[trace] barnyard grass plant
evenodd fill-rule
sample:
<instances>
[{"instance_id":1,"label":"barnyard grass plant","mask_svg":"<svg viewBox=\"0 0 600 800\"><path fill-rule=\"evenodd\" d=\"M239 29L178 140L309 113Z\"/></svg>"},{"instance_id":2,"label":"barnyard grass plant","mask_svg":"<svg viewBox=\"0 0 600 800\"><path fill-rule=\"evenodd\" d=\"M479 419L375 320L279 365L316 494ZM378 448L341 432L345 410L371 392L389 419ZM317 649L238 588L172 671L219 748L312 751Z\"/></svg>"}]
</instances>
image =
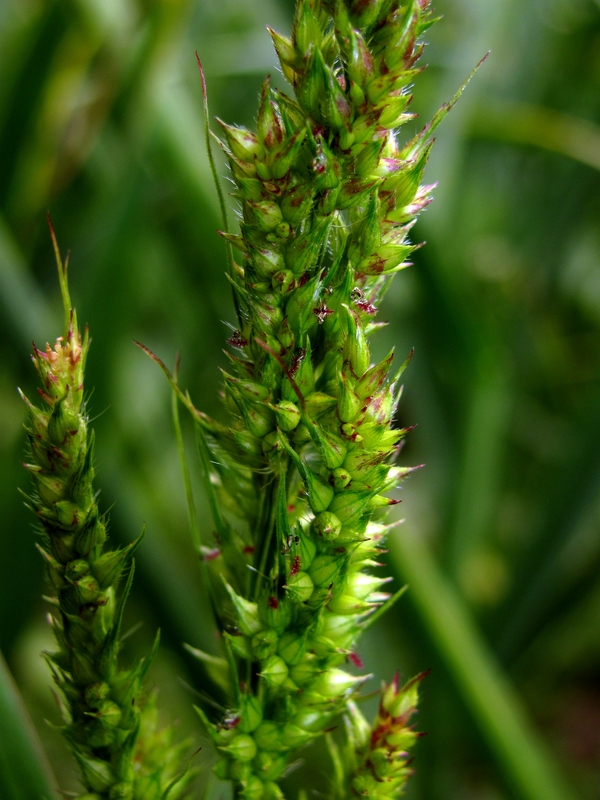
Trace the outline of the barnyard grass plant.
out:
<instances>
[{"instance_id":1,"label":"barnyard grass plant","mask_svg":"<svg viewBox=\"0 0 600 800\"><path fill-rule=\"evenodd\" d=\"M391 800L401 795L410 772L408 750L418 736L413 724L422 674L402 685L397 675L381 691L379 710L370 725L355 702L366 679L356 649L359 635L402 595L384 592L389 579L376 573L390 527L383 516L398 501L389 495L414 468L396 464L407 429L393 426L409 355L396 368L393 352L372 364L369 337L385 323L375 321L378 307L395 274L407 268L416 245L409 236L417 217L430 201L432 186L422 183L434 131L465 87L415 137L402 137L402 127L411 120L411 85L422 68L423 35L435 20L427 0L298 0L291 38L271 31L283 74L294 89L291 96L263 83L255 132L222 122L219 143L229 164L239 210L239 233L221 232L226 241L237 325L230 338L222 395L229 421L220 423L199 410L161 361L145 348L167 373L176 395L192 413L216 530L214 540L197 538L197 546L222 645L222 659L193 649L228 698L227 711L217 717L197 708L218 754L214 770L243 800L281 800L280 782L301 749L324 736L333 764L329 796L340 799L356 796ZM107 549L107 519L100 514L94 490L93 440L84 402L84 368L90 340L71 309L66 272L54 240L65 311L65 335L32 357L41 379L43 409L28 401L32 505L42 529L42 548L57 610L52 620L59 649L47 657L65 702L65 733L81 769L87 800L156 800L181 796L190 775L177 775L183 747L171 746L171 731L157 731L154 700L144 701L143 680L155 650L130 670L117 663L123 608L133 580L133 553L143 536L120 550ZM126 587L117 595L118 582L126 576ZM217 180L225 224L225 203Z\"/></svg>"},{"instance_id":2,"label":"barnyard grass plant","mask_svg":"<svg viewBox=\"0 0 600 800\"><path fill-rule=\"evenodd\" d=\"M50 228L57 261L65 315L64 334L42 350L35 347L32 357L41 385L38 391L42 408L21 394L27 406L28 462L24 465L32 477L33 491L28 501L38 520L41 543L38 547L43 557L52 594L48 599L54 608L49 617L55 635L57 650L45 654L61 696L64 721L63 731L78 764L85 789L79 800L163 800L168 789L170 800L179 798L191 774L182 775L182 759L188 744L172 745L173 730L158 728L155 696L144 691L144 679L158 647L158 634L152 651L129 669L120 666L118 656L124 607L133 581L134 567L133 554L143 538L143 531L130 545L116 550L108 547L107 518L99 510L94 482L94 437L86 410L84 375L90 340L87 327L82 334L70 300L66 264L62 262L51 223ZM117 589L122 579L126 583L119 595Z\"/></svg>"},{"instance_id":3,"label":"barnyard grass plant","mask_svg":"<svg viewBox=\"0 0 600 800\"><path fill-rule=\"evenodd\" d=\"M402 144L399 132L410 119L411 84L422 69L423 35L434 21L428 0L298 0L291 38L270 30L283 74L294 90L293 97L273 88L268 77L262 87L255 132L219 121L223 137L218 141L229 164L239 211L239 233L221 232L227 243L238 326L229 339L222 397L230 420L224 425L198 410L156 356L180 398L194 416L216 529L215 539L199 546L220 632L230 709L216 720L199 710L219 756L214 772L234 783L236 795L247 800L276 800L284 797L279 783L300 749L328 733L344 715L347 735L342 746L327 734L334 766L330 796L398 798L410 773L407 750L417 736L411 725L421 675L402 687L396 678L383 689L378 717L369 726L353 700L368 677L348 670L348 664L360 665L355 649L360 634L398 598L383 591L388 579L375 574L388 530L382 516L398 501L389 496L412 469L395 462L407 430L393 425L402 389L400 379L411 355L394 368L394 351L373 365L368 339L383 323L375 321L378 306L395 274L405 269L416 246L409 237L416 218L431 200L431 186L421 184L435 129L464 89L419 133Z\"/></svg>"}]
</instances>

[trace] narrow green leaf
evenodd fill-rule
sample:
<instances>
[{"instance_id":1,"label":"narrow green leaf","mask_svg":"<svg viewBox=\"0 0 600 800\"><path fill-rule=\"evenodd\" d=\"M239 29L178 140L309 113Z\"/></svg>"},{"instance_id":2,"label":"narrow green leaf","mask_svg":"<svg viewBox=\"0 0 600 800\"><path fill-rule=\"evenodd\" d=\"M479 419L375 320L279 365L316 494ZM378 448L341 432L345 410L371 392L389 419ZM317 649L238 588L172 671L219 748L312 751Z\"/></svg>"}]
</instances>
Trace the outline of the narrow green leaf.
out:
<instances>
[{"instance_id":1,"label":"narrow green leaf","mask_svg":"<svg viewBox=\"0 0 600 800\"><path fill-rule=\"evenodd\" d=\"M409 597L413 600L434 643L453 676L466 704L487 740L491 750L502 764L517 790L518 796L526 800L574 800L576 795L567 783L542 737L534 727L514 689L489 650L466 607L443 575L422 539L403 527L403 533L390 540L392 560L399 573L410 585Z\"/></svg>"},{"instance_id":2,"label":"narrow green leaf","mask_svg":"<svg viewBox=\"0 0 600 800\"><path fill-rule=\"evenodd\" d=\"M30 717L3 657L0 652L0 797L4 800L58 800L56 782L46 758Z\"/></svg>"},{"instance_id":3,"label":"narrow green leaf","mask_svg":"<svg viewBox=\"0 0 600 800\"><path fill-rule=\"evenodd\" d=\"M483 138L540 148L566 156L589 166L596 170L600 170L600 126L588 120L532 104L495 100L491 102L479 103L471 122L471 135Z\"/></svg>"}]
</instances>

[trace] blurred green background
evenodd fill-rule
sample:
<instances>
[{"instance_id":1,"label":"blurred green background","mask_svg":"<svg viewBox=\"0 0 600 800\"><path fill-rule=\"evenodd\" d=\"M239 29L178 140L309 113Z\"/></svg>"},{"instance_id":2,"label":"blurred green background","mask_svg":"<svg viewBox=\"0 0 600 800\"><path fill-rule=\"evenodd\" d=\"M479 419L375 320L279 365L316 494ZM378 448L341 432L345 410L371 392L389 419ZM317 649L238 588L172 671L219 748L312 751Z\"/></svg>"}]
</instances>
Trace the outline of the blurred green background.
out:
<instances>
[{"instance_id":1,"label":"blurred green background","mask_svg":"<svg viewBox=\"0 0 600 800\"><path fill-rule=\"evenodd\" d=\"M390 537L389 570L411 589L388 616L370 630L358 650L376 685L399 668L404 677L430 667L417 725L429 734L415 747L415 774L407 795L413 800L595 800L600 791L600 1L579 0L436 0L443 19L430 33L425 60L431 66L416 82L415 109L423 122L451 95L484 52L492 54L442 128L425 178L439 182L434 202L416 226L415 239L427 241L411 268L397 278L380 312L391 324L372 341L376 356L396 343L400 356L415 346L398 422L419 425L409 437L402 462L428 465L404 484L402 510L407 522ZM131 342L139 338L172 365L177 351L182 353L181 379L201 409L220 416L218 368L232 312L216 202L203 143L200 86L193 53L198 48L206 70L212 114L251 127L262 76L277 69L265 25L289 31L293 0L0 0L0 409L0 642L64 790L77 789L73 766L55 726L60 720L40 650L53 647L45 617L43 576L30 517L16 488L28 489L23 468L23 410L15 386L35 394L35 374L29 359L31 338L39 345L61 333L60 300L45 215L50 208L61 247L71 250L71 294L93 337L86 382L97 436L98 482L116 541L129 541L148 523L127 621L144 623L127 641L122 657L132 660L147 650L158 625L164 642L151 678L159 687L164 721L178 720L182 737L190 734L200 767L213 759L205 734L190 707L211 689L204 670L182 650L182 641L215 652L216 646L189 534L185 500L170 413L170 393L161 373ZM286 783L291 800L300 786L325 799L329 764L319 750ZM190 431L186 428L200 518L208 534L211 525Z\"/></svg>"}]
</instances>

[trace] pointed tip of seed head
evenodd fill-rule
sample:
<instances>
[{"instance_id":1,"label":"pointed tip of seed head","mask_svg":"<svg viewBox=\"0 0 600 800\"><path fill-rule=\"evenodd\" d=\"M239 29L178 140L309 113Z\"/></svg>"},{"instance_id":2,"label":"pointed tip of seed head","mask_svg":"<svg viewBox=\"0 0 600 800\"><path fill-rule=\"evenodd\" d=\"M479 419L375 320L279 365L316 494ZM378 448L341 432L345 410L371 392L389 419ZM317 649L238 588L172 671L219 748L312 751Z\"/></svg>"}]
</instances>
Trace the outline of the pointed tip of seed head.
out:
<instances>
[{"instance_id":1,"label":"pointed tip of seed head","mask_svg":"<svg viewBox=\"0 0 600 800\"><path fill-rule=\"evenodd\" d=\"M199 55L197 49L195 52L195 56L200 75L201 80L202 90L203 99L206 100L207 96L207 91L206 84L205 75Z\"/></svg>"}]
</instances>

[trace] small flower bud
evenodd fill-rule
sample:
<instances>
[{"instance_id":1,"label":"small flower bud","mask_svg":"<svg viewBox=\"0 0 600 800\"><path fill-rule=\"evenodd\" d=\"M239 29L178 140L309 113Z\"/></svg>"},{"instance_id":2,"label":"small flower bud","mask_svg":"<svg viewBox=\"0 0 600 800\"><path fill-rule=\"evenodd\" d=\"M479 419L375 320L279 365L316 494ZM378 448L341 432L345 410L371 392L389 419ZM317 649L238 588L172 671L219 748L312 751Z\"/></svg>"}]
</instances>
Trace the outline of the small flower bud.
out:
<instances>
[{"instance_id":1,"label":"small flower bud","mask_svg":"<svg viewBox=\"0 0 600 800\"><path fill-rule=\"evenodd\" d=\"M351 18L356 27L364 29L370 27L378 20L378 16L382 5L387 5L381 0L353 0L350 7L350 12Z\"/></svg>"},{"instance_id":2,"label":"small flower bud","mask_svg":"<svg viewBox=\"0 0 600 800\"><path fill-rule=\"evenodd\" d=\"M257 136L246 129L227 125L222 120L217 120L221 126L224 132L231 150L235 156L243 161L253 163L255 156L259 159L264 159L264 149L258 140Z\"/></svg>"},{"instance_id":3,"label":"small flower bud","mask_svg":"<svg viewBox=\"0 0 600 800\"><path fill-rule=\"evenodd\" d=\"M278 724L272 721L264 720L258 727L254 733L254 739L259 749L265 751L276 751L281 748L281 730Z\"/></svg>"},{"instance_id":4,"label":"small flower bud","mask_svg":"<svg viewBox=\"0 0 600 800\"><path fill-rule=\"evenodd\" d=\"M390 188L395 189L396 195L396 208L404 207L414 200L423 176L423 173L433 146L433 142L429 142L413 161L409 163L403 170L400 170L394 178L388 178L386 183L390 182Z\"/></svg>"},{"instance_id":5,"label":"small flower bud","mask_svg":"<svg viewBox=\"0 0 600 800\"><path fill-rule=\"evenodd\" d=\"M351 387L346 375L340 372L338 375L338 416L343 423L348 423L354 421L361 409L362 404L360 399Z\"/></svg>"},{"instance_id":6,"label":"small flower bud","mask_svg":"<svg viewBox=\"0 0 600 800\"><path fill-rule=\"evenodd\" d=\"M338 132L345 130L351 119L351 107L349 102L336 77L330 68L326 68L326 77L327 92L326 96L324 114L332 129Z\"/></svg>"},{"instance_id":7,"label":"small flower bud","mask_svg":"<svg viewBox=\"0 0 600 800\"><path fill-rule=\"evenodd\" d=\"M314 589L314 585L310 576L305 571L300 571L289 578L285 587L291 599L297 603L302 603L310 598Z\"/></svg>"},{"instance_id":8,"label":"small flower bud","mask_svg":"<svg viewBox=\"0 0 600 800\"><path fill-rule=\"evenodd\" d=\"M38 468L28 468L32 476L41 501L47 506L51 506L63 497L65 493L65 486L63 481L53 477L47 476Z\"/></svg>"},{"instance_id":9,"label":"small flower bud","mask_svg":"<svg viewBox=\"0 0 600 800\"><path fill-rule=\"evenodd\" d=\"M259 660L263 660L272 655L275 651L277 646L278 638L276 631L270 628L268 628L254 635L252 639L252 649L254 654Z\"/></svg>"},{"instance_id":10,"label":"small flower bud","mask_svg":"<svg viewBox=\"0 0 600 800\"><path fill-rule=\"evenodd\" d=\"M419 9L415 8L412 12L406 13L403 22L391 28L392 34L386 46L384 53L384 57L385 63L389 70L394 70L403 66L403 62L407 54L412 54L415 39L418 34L418 26L420 19Z\"/></svg>"},{"instance_id":11,"label":"small flower bud","mask_svg":"<svg viewBox=\"0 0 600 800\"><path fill-rule=\"evenodd\" d=\"M320 103L325 91L325 76L322 69L323 63L322 55L318 49L311 48L309 57L304 67L304 71L299 80L296 87L296 96L301 107L316 118L320 118Z\"/></svg>"},{"instance_id":12,"label":"small flower bud","mask_svg":"<svg viewBox=\"0 0 600 800\"><path fill-rule=\"evenodd\" d=\"M312 420L316 419L323 413L336 405L336 398L321 392L312 392L305 397L306 407L306 411Z\"/></svg>"},{"instance_id":13,"label":"small flower bud","mask_svg":"<svg viewBox=\"0 0 600 800\"><path fill-rule=\"evenodd\" d=\"M250 762L255 756L257 752L256 744L254 740L250 735L242 733L234 737L229 744L221 749L225 751L234 759L240 762L245 763Z\"/></svg>"},{"instance_id":14,"label":"small flower bud","mask_svg":"<svg viewBox=\"0 0 600 800\"><path fill-rule=\"evenodd\" d=\"M238 595L228 583L224 580L226 588L233 603L236 613L238 626L242 632L248 636L252 636L258 632L262 627L258 614L258 608L256 603L249 601Z\"/></svg>"},{"instance_id":15,"label":"small flower bud","mask_svg":"<svg viewBox=\"0 0 600 800\"><path fill-rule=\"evenodd\" d=\"M314 276L303 285L300 283L287 302L286 308L289 324L297 339L301 340L318 323L313 310L317 306L322 285L321 275L317 272ZM288 392L286 399L294 399L296 395L291 396ZM307 391L312 391L313 385Z\"/></svg>"},{"instance_id":16,"label":"small flower bud","mask_svg":"<svg viewBox=\"0 0 600 800\"><path fill-rule=\"evenodd\" d=\"M329 669L314 682L311 689L329 699L335 699L341 695L349 689L366 680L366 676L355 676L338 669Z\"/></svg>"},{"instance_id":17,"label":"small flower bud","mask_svg":"<svg viewBox=\"0 0 600 800\"><path fill-rule=\"evenodd\" d=\"M339 437L324 430L320 425L307 421L310 432L321 457L326 467L331 470L335 469L342 465L346 456L347 448Z\"/></svg>"},{"instance_id":18,"label":"small flower bud","mask_svg":"<svg viewBox=\"0 0 600 800\"><path fill-rule=\"evenodd\" d=\"M375 65L373 57L362 35L357 31L350 28L349 35L349 42L347 66L348 74L351 80L360 87L364 87L375 75Z\"/></svg>"},{"instance_id":19,"label":"small flower bud","mask_svg":"<svg viewBox=\"0 0 600 800\"><path fill-rule=\"evenodd\" d=\"M366 509L370 494L370 492L352 492L346 491L336 495L330 506L330 511L336 515L342 524L351 527L357 523Z\"/></svg>"},{"instance_id":20,"label":"small flower bud","mask_svg":"<svg viewBox=\"0 0 600 800\"><path fill-rule=\"evenodd\" d=\"M271 287L276 291L284 294L294 288L295 279L293 273L289 270L281 270L274 274L271 279Z\"/></svg>"},{"instance_id":21,"label":"small flower bud","mask_svg":"<svg viewBox=\"0 0 600 800\"><path fill-rule=\"evenodd\" d=\"M74 434L79 430L80 420L78 413L67 406L68 396L68 392L64 397L55 401L53 409L48 422L47 428L48 436L52 444L58 446L63 445L66 441L68 436Z\"/></svg>"},{"instance_id":22,"label":"small flower bud","mask_svg":"<svg viewBox=\"0 0 600 800\"><path fill-rule=\"evenodd\" d=\"M275 230L275 234L278 239L286 240L290 237L292 232L291 227L289 223L284 221L277 226Z\"/></svg>"},{"instance_id":23,"label":"small flower bud","mask_svg":"<svg viewBox=\"0 0 600 800\"><path fill-rule=\"evenodd\" d=\"M293 666L299 663L302 659L304 655L306 644L306 636L295 632L291 632L283 635L280 640L278 648L278 653L288 666Z\"/></svg>"},{"instance_id":24,"label":"small flower bud","mask_svg":"<svg viewBox=\"0 0 600 800\"><path fill-rule=\"evenodd\" d=\"M251 773L251 767L248 762L239 760L233 760L230 764L230 768L229 770L231 779L232 779L243 784L248 778Z\"/></svg>"},{"instance_id":25,"label":"small flower bud","mask_svg":"<svg viewBox=\"0 0 600 800\"><path fill-rule=\"evenodd\" d=\"M352 479L348 471L344 467L340 467L332 471L333 483L335 491L340 491L346 488L350 483Z\"/></svg>"},{"instance_id":26,"label":"small flower bud","mask_svg":"<svg viewBox=\"0 0 600 800\"><path fill-rule=\"evenodd\" d=\"M238 635L231 635L226 632L225 635L227 638L233 652L242 659L252 660L253 656L251 641L248 636Z\"/></svg>"},{"instance_id":27,"label":"small flower bud","mask_svg":"<svg viewBox=\"0 0 600 800\"><path fill-rule=\"evenodd\" d=\"M110 693L110 688L108 684L104 682L95 682L86 687L84 696L87 704L94 709L98 708L102 702L107 699Z\"/></svg>"},{"instance_id":28,"label":"small flower bud","mask_svg":"<svg viewBox=\"0 0 600 800\"><path fill-rule=\"evenodd\" d=\"M272 687L280 686L286 679L288 675L288 668L284 660L279 656L273 654L262 666L260 675L267 684Z\"/></svg>"},{"instance_id":29,"label":"small flower bud","mask_svg":"<svg viewBox=\"0 0 600 800\"><path fill-rule=\"evenodd\" d=\"M116 782L115 777L111 768L107 762L78 752L76 754L77 760L81 769L85 783L95 792L104 793Z\"/></svg>"},{"instance_id":30,"label":"small flower bud","mask_svg":"<svg viewBox=\"0 0 600 800\"><path fill-rule=\"evenodd\" d=\"M306 0L302 0L297 4L297 9L292 36L293 46L302 59L308 54L310 48L319 46L321 39L321 30L317 20L314 15L310 3Z\"/></svg>"},{"instance_id":31,"label":"small flower bud","mask_svg":"<svg viewBox=\"0 0 600 800\"><path fill-rule=\"evenodd\" d=\"M283 133L281 123L276 112L275 106L271 100L270 78L268 77L263 83L257 122L258 137L268 151L282 141Z\"/></svg>"},{"instance_id":32,"label":"small flower bud","mask_svg":"<svg viewBox=\"0 0 600 800\"><path fill-rule=\"evenodd\" d=\"M355 312L345 306L347 313L347 334L344 349L344 357L349 363L355 376L359 378L363 376L369 366L370 356L369 350L363 326Z\"/></svg>"},{"instance_id":33,"label":"small flower bud","mask_svg":"<svg viewBox=\"0 0 600 800\"><path fill-rule=\"evenodd\" d=\"M307 533L302 532L299 536L300 540L298 545L300 556L302 566L306 569L311 565L315 557L316 551L316 544Z\"/></svg>"},{"instance_id":34,"label":"small flower bud","mask_svg":"<svg viewBox=\"0 0 600 800\"><path fill-rule=\"evenodd\" d=\"M90 569L89 563L83 559L79 559L69 562L65 567L65 577L69 582L74 582L82 578L89 573Z\"/></svg>"},{"instance_id":35,"label":"small flower bud","mask_svg":"<svg viewBox=\"0 0 600 800\"><path fill-rule=\"evenodd\" d=\"M379 125L384 128L391 129L398 127L411 119L413 115L403 113L412 99L411 94L403 93L396 96L387 97L381 105L377 107L380 112Z\"/></svg>"},{"instance_id":36,"label":"small flower bud","mask_svg":"<svg viewBox=\"0 0 600 800\"><path fill-rule=\"evenodd\" d=\"M114 585L119 580L129 553L128 548L120 550L108 552L104 554L94 563L93 568L94 574L100 587L104 589Z\"/></svg>"},{"instance_id":37,"label":"small flower bud","mask_svg":"<svg viewBox=\"0 0 600 800\"><path fill-rule=\"evenodd\" d=\"M92 603L97 600L100 594L100 589L97 582L92 575L87 575L74 582L77 598L79 603L84 604Z\"/></svg>"},{"instance_id":38,"label":"small flower bud","mask_svg":"<svg viewBox=\"0 0 600 800\"><path fill-rule=\"evenodd\" d=\"M308 571L316 587L328 586L335 582L341 571L344 561L344 559L334 555L322 555L314 558Z\"/></svg>"},{"instance_id":39,"label":"small flower bud","mask_svg":"<svg viewBox=\"0 0 600 800\"><path fill-rule=\"evenodd\" d=\"M290 401L285 401L285 400L273 407L274 411L275 411L278 427L287 432L294 430L300 422L301 416L300 412L296 404Z\"/></svg>"},{"instance_id":40,"label":"small flower bud","mask_svg":"<svg viewBox=\"0 0 600 800\"><path fill-rule=\"evenodd\" d=\"M255 219L261 230L268 232L275 230L279 224L283 221L282 213L278 204L268 200L256 201L247 201L246 205L252 209Z\"/></svg>"},{"instance_id":41,"label":"small flower bud","mask_svg":"<svg viewBox=\"0 0 600 800\"><path fill-rule=\"evenodd\" d=\"M360 614L372 609L372 605L347 594L343 594L332 597L328 602L328 609L336 614L347 615L355 615Z\"/></svg>"},{"instance_id":42,"label":"small flower bud","mask_svg":"<svg viewBox=\"0 0 600 800\"><path fill-rule=\"evenodd\" d=\"M285 194L281 202L281 210L284 218L290 225L295 226L307 217L310 211L313 201L315 189L312 183L300 183L288 190Z\"/></svg>"},{"instance_id":43,"label":"small flower bud","mask_svg":"<svg viewBox=\"0 0 600 800\"><path fill-rule=\"evenodd\" d=\"M95 714L98 719L100 719L103 724L110 727L116 727L120 723L122 714L121 710L117 704L109 700L102 700L98 705Z\"/></svg>"},{"instance_id":44,"label":"small flower bud","mask_svg":"<svg viewBox=\"0 0 600 800\"><path fill-rule=\"evenodd\" d=\"M380 587L391 580L391 578L381 578L361 572L354 572L349 575L346 581L345 590L347 593L359 599L367 599L372 593L377 591Z\"/></svg>"},{"instance_id":45,"label":"small flower bud","mask_svg":"<svg viewBox=\"0 0 600 800\"><path fill-rule=\"evenodd\" d=\"M287 723L283 728L281 735L283 744L284 744L291 749L295 749L303 746L314 737L314 734L292 723Z\"/></svg>"},{"instance_id":46,"label":"small flower bud","mask_svg":"<svg viewBox=\"0 0 600 800\"><path fill-rule=\"evenodd\" d=\"M321 670L317 667L316 658L314 655L305 655L305 658L297 665L290 669L290 677L297 685L301 686L313 680L318 675Z\"/></svg>"},{"instance_id":47,"label":"small flower bud","mask_svg":"<svg viewBox=\"0 0 600 800\"><path fill-rule=\"evenodd\" d=\"M295 342L295 337L289 325L287 317L284 318L277 334L281 346L287 351L293 349Z\"/></svg>"},{"instance_id":48,"label":"small flower bud","mask_svg":"<svg viewBox=\"0 0 600 800\"><path fill-rule=\"evenodd\" d=\"M294 724L303 729L315 733L321 731L325 726L329 718L327 714L317 710L305 708L299 711L292 721Z\"/></svg>"},{"instance_id":49,"label":"small flower bud","mask_svg":"<svg viewBox=\"0 0 600 800\"><path fill-rule=\"evenodd\" d=\"M87 557L94 548L98 548L102 546L106 539L106 528L103 522L99 518L96 510L88 519L82 530L78 532L75 539L75 543L77 551L81 556Z\"/></svg>"},{"instance_id":50,"label":"small flower bud","mask_svg":"<svg viewBox=\"0 0 600 800\"><path fill-rule=\"evenodd\" d=\"M285 258L286 267L294 272L294 275L299 276L308 270L316 266L316 260L321 250L325 245L331 223L330 219L325 218L321 220L313 227L300 236L293 240L288 247Z\"/></svg>"},{"instance_id":51,"label":"small flower bud","mask_svg":"<svg viewBox=\"0 0 600 800\"><path fill-rule=\"evenodd\" d=\"M246 780L244 788L244 800L263 800L264 794L264 783L255 775L250 775Z\"/></svg>"},{"instance_id":52,"label":"small flower bud","mask_svg":"<svg viewBox=\"0 0 600 800\"><path fill-rule=\"evenodd\" d=\"M294 44L291 39L279 34L269 27L268 30L272 38L275 49L282 65L294 67L300 65L301 61L299 61Z\"/></svg>"},{"instance_id":53,"label":"small flower bud","mask_svg":"<svg viewBox=\"0 0 600 800\"><path fill-rule=\"evenodd\" d=\"M378 364L373 366L365 372L359 380L356 386L356 392L361 399L374 395L376 391L380 388L389 372L390 367L394 356L394 350L392 349L386 358Z\"/></svg>"},{"instance_id":54,"label":"small flower bud","mask_svg":"<svg viewBox=\"0 0 600 800\"><path fill-rule=\"evenodd\" d=\"M352 616L328 614L324 618L320 633L323 636L328 638L332 641L338 643L338 646L342 647L342 643L348 635L353 636L357 628L357 624L356 619Z\"/></svg>"},{"instance_id":55,"label":"small flower bud","mask_svg":"<svg viewBox=\"0 0 600 800\"><path fill-rule=\"evenodd\" d=\"M342 169L340 163L335 157L325 141L322 135L316 137L316 152L311 165L316 178L315 184L318 190L323 190L336 188L341 183ZM343 122L339 129L345 126L345 122Z\"/></svg>"},{"instance_id":56,"label":"small flower bud","mask_svg":"<svg viewBox=\"0 0 600 800\"><path fill-rule=\"evenodd\" d=\"M276 272L285 269L285 262L282 253L278 248L258 247L252 245L250 248L250 257L253 265L258 275L269 279Z\"/></svg>"},{"instance_id":57,"label":"small flower bud","mask_svg":"<svg viewBox=\"0 0 600 800\"><path fill-rule=\"evenodd\" d=\"M336 515L330 512L325 511L317 516L313 522L313 526L317 534L328 541L335 539L341 533L342 524Z\"/></svg>"},{"instance_id":58,"label":"small flower bud","mask_svg":"<svg viewBox=\"0 0 600 800\"><path fill-rule=\"evenodd\" d=\"M404 687L398 691L394 690L394 684L391 685L386 692L382 701L383 708L394 718L400 717L416 708L418 701L418 681L412 681Z\"/></svg>"},{"instance_id":59,"label":"small flower bud","mask_svg":"<svg viewBox=\"0 0 600 800\"><path fill-rule=\"evenodd\" d=\"M263 714L262 705L254 695L250 694L245 694L242 698L239 711L240 722L237 727L242 733L251 733L259 726L263 718Z\"/></svg>"},{"instance_id":60,"label":"small flower bud","mask_svg":"<svg viewBox=\"0 0 600 800\"><path fill-rule=\"evenodd\" d=\"M289 603L284 599L279 599L272 595L266 595L261 600L258 607L260 618L264 625L275 630L276 634L280 634L289 623L291 616L291 609Z\"/></svg>"},{"instance_id":61,"label":"small flower bud","mask_svg":"<svg viewBox=\"0 0 600 800\"><path fill-rule=\"evenodd\" d=\"M332 487L322 478L314 473L310 468L306 467L303 473L309 502L314 513L318 514L326 510L330 504L334 494Z\"/></svg>"},{"instance_id":62,"label":"small flower bud","mask_svg":"<svg viewBox=\"0 0 600 800\"><path fill-rule=\"evenodd\" d=\"M372 193L380 181L376 180L363 180L356 177L342 183L337 199L337 209L347 209L362 205L370 194Z\"/></svg>"},{"instance_id":63,"label":"small flower bud","mask_svg":"<svg viewBox=\"0 0 600 800\"><path fill-rule=\"evenodd\" d=\"M361 149L360 153L355 162L355 172L358 177L364 179L373 174L379 161L383 145L382 141L377 139L370 142Z\"/></svg>"},{"instance_id":64,"label":"small flower bud","mask_svg":"<svg viewBox=\"0 0 600 800\"><path fill-rule=\"evenodd\" d=\"M354 134L349 124L345 124L347 125L341 130L339 137L339 146L341 150L346 151L350 149L355 140ZM340 190L342 188L340 185ZM339 192L338 197L339 199Z\"/></svg>"},{"instance_id":65,"label":"small flower bud","mask_svg":"<svg viewBox=\"0 0 600 800\"><path fill-rule=\"evenodd\" d=\"M272 157L271 170L274 178L280 180L286 176L290 170L297 162L303 144L306 138L306 129L303 128L295 133Z\"/></svg>"}]
</instances>

